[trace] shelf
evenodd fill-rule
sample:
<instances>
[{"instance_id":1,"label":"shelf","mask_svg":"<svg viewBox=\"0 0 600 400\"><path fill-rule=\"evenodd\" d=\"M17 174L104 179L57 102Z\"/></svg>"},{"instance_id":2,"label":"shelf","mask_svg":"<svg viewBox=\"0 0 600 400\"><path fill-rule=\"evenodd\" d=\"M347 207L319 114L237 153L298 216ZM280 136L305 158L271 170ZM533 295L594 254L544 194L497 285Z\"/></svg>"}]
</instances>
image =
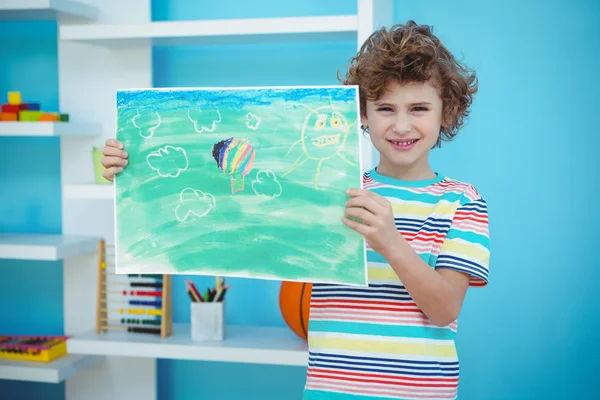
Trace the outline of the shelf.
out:
<instances>
[{"instance_id":1,"label":"shelf","mask_svg":"<svg viewBox=\"0 0 600 400\"><path fill-rule=\"evenodd\" d=\"M88 136L99 136L101 133L101 126L98 124L93 124L66 122L0 122L0 136Z\"/></svg>"},{"instance_id":2,"label":"shelf","mask_svg":"<svg viewBox=\"0 0 600 400\"><path fill-rule=\"evenodd\" d=\"M294 17L274 18L186 21L165 21L136 24L98 24L61 26L59 32L60 41L84 41L102 44L113 44L117 43L134 44L140 41L152 40L155 45L191 45L241 43L260 43L284 40L289 41L294 39L299 40L355 40L358 27L358 19L356 15L342 15L338 16Z\"/></svg>"},{"instance_id":3,"label":"shelf","mask_svg":"<svg viewBox=\"0 0 600 400\"><path fill-rule=\"evenodd\" d=\"M102 357L68 354L52 362L46 363L0 359L0 379L52 383L59 383L92 366Z\"/></svg>"},{"instance_id":4,"label":"shelf","mask_svg":"<svg viewBox=\"0 0 600 400\"><path fill-rule=\"evenodd\" d=\"M56 19L59 14L62 14L89 19L96 19L99 13L97 9L91 6L71 0L2 0L0 3L0 20L43 20Z\"/></svg>"},{"instance_id":5,"label":"shelf","mask_svg":"<svg viewBox=\"0 0 600 400\"><path fill-rule=\"evenodd\" d=\"M83 184L79 185L65 185L63 191L63 197L66 199L77 199L100 200L114 200L114 186L111 184Z\"/></svg>"},{"instance_id":6,"label":"shelf","mask_svg":"<svg viewBox=\"0 0 600 400\"><path fill-rule=\"evenodd\" d=\"M269 327L235 326L227 326L225 340L221 342L195 342L190 339L190 324L173 324L173 335L164 339L148 334L134 334L121 331L110 331L96 335L95 331L73 336L67 343L69 353L112 356L124 356L154 358L196 360L300 366L307 366L308 359L307 346L306 342L295 335L290 329Z\"/></svg>"},{"instance_id":7,"label":"shelf","mask_svg":"<svg viewBox=\"0 0 600 400\"><path fill-rule=\"evenodd\" d=\"M14 234L0 233L0 259L42 260L47 261L60 260L67 257L75 255L96 252L98 247L98 242L99 238L70 235L34 234Z\"/></svg>"}]
</instances>

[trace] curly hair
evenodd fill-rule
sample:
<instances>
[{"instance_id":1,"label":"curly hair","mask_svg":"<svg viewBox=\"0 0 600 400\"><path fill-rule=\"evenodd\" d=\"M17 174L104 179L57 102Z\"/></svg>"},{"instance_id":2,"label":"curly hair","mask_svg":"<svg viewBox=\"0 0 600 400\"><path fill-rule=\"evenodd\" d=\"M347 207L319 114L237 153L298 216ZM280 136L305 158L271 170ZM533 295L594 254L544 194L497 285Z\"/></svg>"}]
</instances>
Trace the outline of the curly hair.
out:
<instances>
[{"instance_id":1,"label":"curly hair","mask_svg":"<svg viewBox=\"0 0 600 400\"><path fill-rule=\"evenodd\" d=\"M412 20L404 24L393 25L390 29L382 28L376 31L367 39L358 52L350 61L350 65L345 78L339 80L346 85L358 85L362 114L366 115L366 100L376 101L390 82L395 80L398 84L417 83L430 81L438 91L443 103L442 118L444 123L441 129L441 134L435 146L439 147L442 140L449 141L454 138L468 116L473 98L478 89L478 82L474 72L458 61L453 56L433 33L433 28L427 25L418 25Z\"/></svg>"}]
</instances>

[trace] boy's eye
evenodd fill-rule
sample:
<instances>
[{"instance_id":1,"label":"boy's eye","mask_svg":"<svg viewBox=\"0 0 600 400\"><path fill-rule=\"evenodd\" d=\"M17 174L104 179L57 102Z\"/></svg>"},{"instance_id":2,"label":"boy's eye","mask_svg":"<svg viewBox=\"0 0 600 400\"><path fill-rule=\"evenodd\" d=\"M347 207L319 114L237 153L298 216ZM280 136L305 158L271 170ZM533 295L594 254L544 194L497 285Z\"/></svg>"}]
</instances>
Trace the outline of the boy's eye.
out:
<instances>
[{"instance_id":1,"label":"boy's eye","mask_svg":"<svg viewBox=\"0 0 600 400\"><path fill-rule=\"evenodd\" d=\"M378 111L391 111L393 110L389 107L381 107L376 110Z\"/></svg>"},{"instance_id":2,"label":"boy's eye","mask_svg":"<svg viewBox=\"0 0 600 400\"><path fill-rule=\"evenodd\" d=\"M425 111L429 110L425 107L416 107L412 109L415 111Z\"/></svg>"}]
</instances>

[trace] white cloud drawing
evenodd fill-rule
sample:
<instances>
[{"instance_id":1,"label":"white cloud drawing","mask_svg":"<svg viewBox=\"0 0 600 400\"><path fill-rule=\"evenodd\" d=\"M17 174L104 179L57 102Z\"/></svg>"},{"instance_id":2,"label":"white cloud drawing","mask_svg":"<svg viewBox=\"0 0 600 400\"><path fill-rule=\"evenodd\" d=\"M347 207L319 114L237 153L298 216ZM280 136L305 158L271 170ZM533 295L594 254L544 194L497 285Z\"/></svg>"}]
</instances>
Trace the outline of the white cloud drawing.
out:
<instances>
[{"instance_id":1,"label":"white cloud drawing","mask_svg":"<svg viewBox=\"0 0 600 400\"><path fill-rule=\"evenodd\" d=\"M249 112L246 116L246 124L248 128L252 130L256 130L260 124L261 120L258 116L254 114Z\"/></svg>"},{"instance_id":2,"label":"white cloud drawing","mask_svg":"<svg viewBox=\"0 0 600 400\"><path fill-rule=\"evenodd\" d=\"M166 146L156 151L149 154L146 159L148 164L153 170L157 171L158 175L162 177L170 177L175 178L179 176L181 172L186 171L189 165L187 155L184 149L180 147L175 147L167 144Z\"/></svg>"},{"instance_id":3,"label":"white cloud drawing","mask_svg":"<svg viewBox=\"0 0 600 400\"><path fill-rule=\"evenodd\" d=\"M175 210L175 217L181 222L186 221L192 214L200 218L205 216L215 207L216 203L214 196L208 193L204 193L200 190L196 190L188 187L183 190L180 194L180 201Z\"/></svg>"},{"instance_id":4,"label":"white cloud drawing","mask_svg":"<svg viewBox=\"0 0 600 400\"><path fill-rule=\"evenodd\" d=\"M256 195L259 196L271 197L272 198L280 196L282 193L282 187L277 178L273 172L269 170L261 170L257 172L256 179L252 183L252 188Z\"/></svg>"},{"instance_id":5,"label":"white cloud drawing","mask_svg":"<svg viewBox=\"0 0 600 400\"><path fill-rule=\"evenodd\" d=\"M204 111L198 108L192 110L188 110L188 117L190 121L194 124L194 128L196 132L201 133L206 132L212 132L216 129L216 124L221 122L221 115L219 110L208 110Z\"/></svg>"},{"instance_id":6,"label":"white cloud drawing","mask_svg":"<svg viewBox=\"0 0 600 400\"><path fill-rule=\"evenodd\" d=\"M150 107L143 107L140 113L140 108L136 109L137 113L132 119L132 124L141 131L139 131L140 136L146 139L150 138L154 135L154 131L161 125L161 118L159 113L154 108Z\"/></svg>"}]
</instances>

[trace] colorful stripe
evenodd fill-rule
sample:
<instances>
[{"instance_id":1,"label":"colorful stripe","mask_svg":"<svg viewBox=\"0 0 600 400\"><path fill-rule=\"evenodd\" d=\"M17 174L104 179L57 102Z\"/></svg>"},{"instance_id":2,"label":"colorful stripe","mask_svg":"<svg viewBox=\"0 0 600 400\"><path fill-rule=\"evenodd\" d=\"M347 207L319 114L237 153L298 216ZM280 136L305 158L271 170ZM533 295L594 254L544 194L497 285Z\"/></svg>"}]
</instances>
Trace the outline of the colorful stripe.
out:
<instances>
[{"instance_id":1,"label":"colorful stripe","mask_svg":"<svg viewBox=\"0 0 600 400\"><path fill-rule=\"evenodd\" d=\"M457 320L442 328L433 324L415 303L395 272L381 255L367 246L369 287L352 287L328 284L313 284L308 335L309 351L309 363L304 400L335 399L348 400L399 399L406 400L429 399L457 399L459 364L454 340L457 332ZM363 187L384 197L391 203L397 230L427 264L436 269L446 268L466 273L471 277L470 286L484 286L488 283L489 243L487 205L475 188L468 184L441 177L425 182L400 182L371 171L363 176Z\"/></svg>"}]
</instances>

